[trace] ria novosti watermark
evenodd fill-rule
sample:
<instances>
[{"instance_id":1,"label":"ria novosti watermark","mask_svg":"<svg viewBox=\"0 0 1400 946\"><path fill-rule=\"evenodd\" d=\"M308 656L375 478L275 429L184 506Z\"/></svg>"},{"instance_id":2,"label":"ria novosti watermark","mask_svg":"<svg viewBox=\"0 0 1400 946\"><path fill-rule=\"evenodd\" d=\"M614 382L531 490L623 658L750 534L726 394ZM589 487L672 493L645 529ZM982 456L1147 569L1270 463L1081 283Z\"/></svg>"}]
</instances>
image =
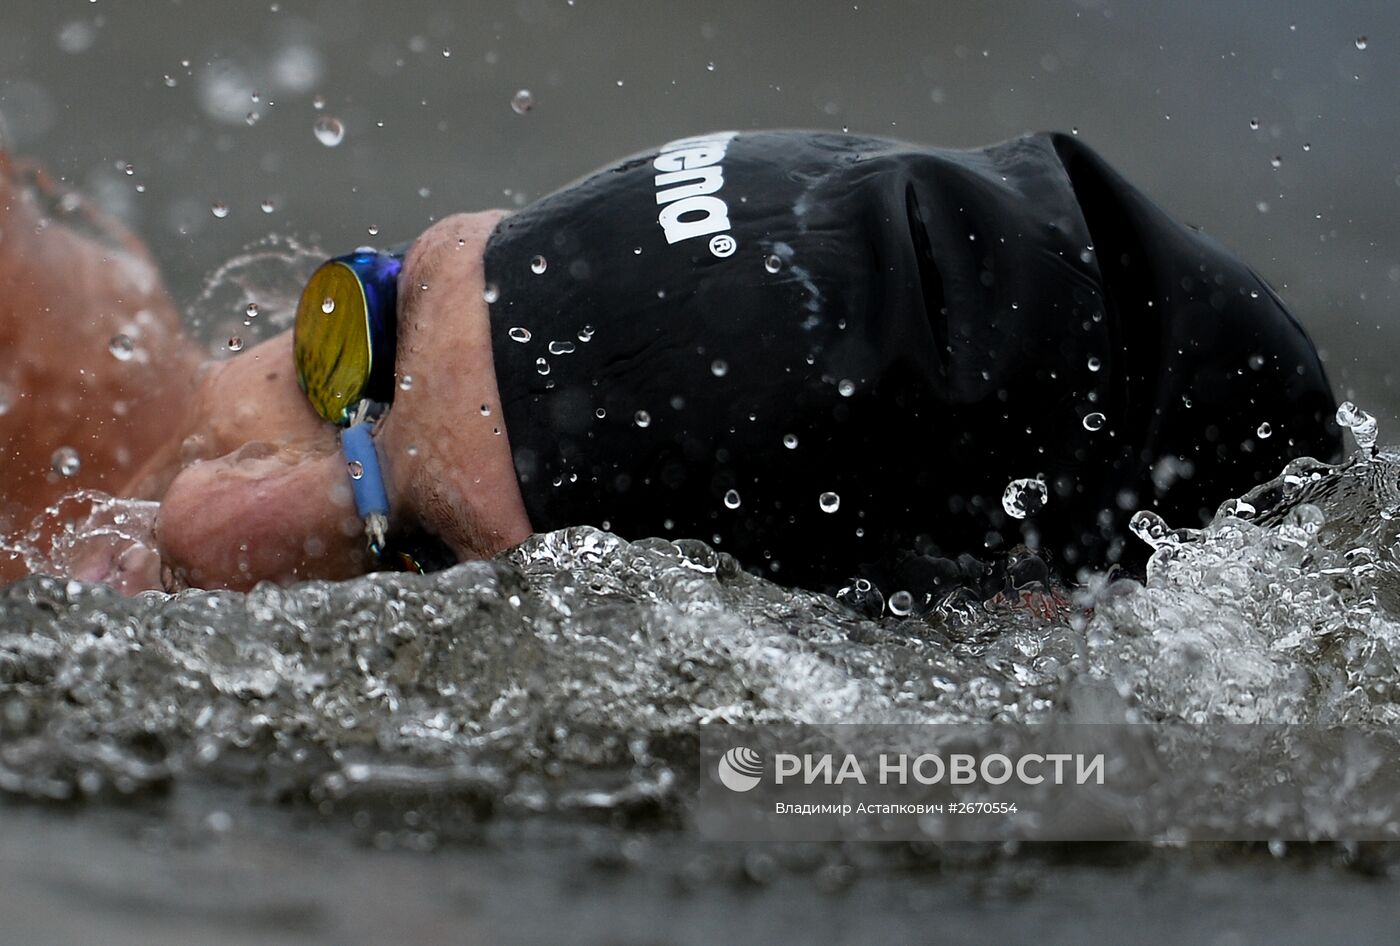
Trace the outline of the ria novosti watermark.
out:
<instances>
[{"instance_id":1,"label":"ria novosti watermark","mask_svg":"<svg viewBox=\"0 0 1400 946\"><path fill-rule=\"evenodd\" d=\"M868 777L859 755L848 753L839 759L831 753L797 755L778 752L774 757L773 783L780 786L795 779L805 785L877 784L882 785L936 785L946 781L951 785L1002 785L1014 780L1026 785L1040 785L1048 780L1055 784L1105 784L1105 757L1102 752L1089 757L1081 753L1027 753L1014 758L995 751L984 756L955 752L945 756L928 752L915 755L906 753L880 753L875 761L875 771ZM750 753L750 775L759 755L751 750L743 750Z\"/></svg>"},{"instance_id":2,"label":"ria novosti watermark","mask_svg":"<svg viewBox=\"0 0 1400 946\"><path fill-rule=\"evenodd\" d=\"M1388 733L1310 727L1059 724L1054 726L850 726L707 727L702 733L698 826L712 837L745 841L853 838L896 840L1193 840L1400 839L1400 743Z\"/></svg>"}]
</instances>

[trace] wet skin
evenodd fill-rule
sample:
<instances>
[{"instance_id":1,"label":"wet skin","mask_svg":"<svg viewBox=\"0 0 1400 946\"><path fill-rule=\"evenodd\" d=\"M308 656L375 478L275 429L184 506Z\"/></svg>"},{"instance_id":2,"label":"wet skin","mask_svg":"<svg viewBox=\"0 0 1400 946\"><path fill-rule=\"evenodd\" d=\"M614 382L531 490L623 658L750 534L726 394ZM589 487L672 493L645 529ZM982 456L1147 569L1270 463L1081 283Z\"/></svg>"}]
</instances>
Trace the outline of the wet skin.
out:
<instances>
[{"instance_id":1,"label":"wet skin","mask_svg":"<svg viewBox=\"0 0 1400 946\"><path fill-rule=\"evenodd\" d=\"M0 490L6 532L23 526L46 505L74 488L92 487L123 496L162 501L155 528L160 557L98 546L80 568L82 578L107 581L128 592L154 587L248 588L258 582L350 577L371 569L336 429L315 415L295 382L290 331L224 361L200 363L197 346L188 339L139 241L89 210L81 227L51 212L42 195L0 154L0 290L0 347L7 365L26 364L24 376L2 380L23 392L22 408L0 416L0 435L10 472ZM400 283L397 373L414 378L375 433L394 522L438 536L459 559L487 557L522 541L531 532L514 473L491 360L482 260L486 240L502 211L449 216L423 233L411 247ZM127 332L138 311L144 311L135 359L120 362L107 348L113 334ZM58 445L74 445L83 455L82 471L69 479L51 472L50 456ZM24 570L10 561L0 579L17 578Z\"/></svg>"},{"instance_id":2,"label":"wet skin","mask_svg":"<svg viewBox=\"0 0 1400 946\"><path fill-rule=\"evenodd\" d=\"M140 463L163 449L172 428L186 424L185 409L202 353L181 331L179 316L162 286L154 265L138 239L94 210L81 196L64 191L37 166L0 152L0 405L0 458L0 535L23 531L40 510L76 489L119 492ZM72 447L82 462L75 475L63 476L53 469L52 456L59 447ZM125 569L147 575L154 570L149 553L112 563L106 571L119 576ZM0 583L23 576L25 568L17 558L0 554ZM116 335L126 335L132 342L130 358L119 362L109 347Z\"/></svg>"},{"instance_id":3,"label":"wet skin","mask_svg":"<svg viewBox=\"0 0 1400 946\"><path fill-rule=\"evenodd\" d=\"M289 332L215 368L200 386L197 414L202 423L191 436L202 458L185 464L164 495L157 528L163 562L177 584L242 588L264 579L343 578L368 570L362 524L355 513L346 466L335 429L316 416L295 383ZM490 212L449 216L421 235L410 250L400 282L398 376L413 378L410 388L397 391L394 406L375 434L394 521L414 524L441 538L459 559L486 557L520 542L530 533L501 418L492 362L481 262L486 240L501 213Z\"/></svg>"}]
</instances>

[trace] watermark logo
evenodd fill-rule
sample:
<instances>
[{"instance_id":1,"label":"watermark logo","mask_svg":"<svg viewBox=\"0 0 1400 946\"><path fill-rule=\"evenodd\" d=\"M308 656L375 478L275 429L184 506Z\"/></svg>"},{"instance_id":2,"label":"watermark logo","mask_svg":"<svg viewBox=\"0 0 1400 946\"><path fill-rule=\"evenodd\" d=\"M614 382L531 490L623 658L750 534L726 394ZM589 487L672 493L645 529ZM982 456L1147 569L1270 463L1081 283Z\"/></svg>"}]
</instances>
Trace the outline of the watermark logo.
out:
<instances>
[{"instance_id":1,"label":"watermark logo","mask_svg":"<svg viewBox=\"0 0 1400 946\"><path fill-rule=\"evenodd\" d=\"M734 747L725 752L719 761L717 769L720 782L727 788L735 792L748 792L760 783L763 771L762 758L758 752L745 747Z\"/></svg>"}]
</instances>

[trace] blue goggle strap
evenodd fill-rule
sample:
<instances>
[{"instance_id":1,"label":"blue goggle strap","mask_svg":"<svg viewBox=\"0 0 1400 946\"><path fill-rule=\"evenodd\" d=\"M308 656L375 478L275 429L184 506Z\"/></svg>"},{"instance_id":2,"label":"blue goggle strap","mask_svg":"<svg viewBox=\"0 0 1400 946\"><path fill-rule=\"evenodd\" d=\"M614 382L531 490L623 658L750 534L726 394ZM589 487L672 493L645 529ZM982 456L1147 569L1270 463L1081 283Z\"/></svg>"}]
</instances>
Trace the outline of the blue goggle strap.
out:
<instances>
[{"instance_id":1,"label":"blue goggle strap","mask_svg":"<svg viewBox=\"0 0 1400 946\"><path fill-rule=\"evenodd\" d=\"M389 503L381 469L372 435L374 420L357 417L356 421L341 430L341 445L346 461L357 513L364 522L370 551L377 558L384 559L388 529Z\"/></svg>"}]
</instances>

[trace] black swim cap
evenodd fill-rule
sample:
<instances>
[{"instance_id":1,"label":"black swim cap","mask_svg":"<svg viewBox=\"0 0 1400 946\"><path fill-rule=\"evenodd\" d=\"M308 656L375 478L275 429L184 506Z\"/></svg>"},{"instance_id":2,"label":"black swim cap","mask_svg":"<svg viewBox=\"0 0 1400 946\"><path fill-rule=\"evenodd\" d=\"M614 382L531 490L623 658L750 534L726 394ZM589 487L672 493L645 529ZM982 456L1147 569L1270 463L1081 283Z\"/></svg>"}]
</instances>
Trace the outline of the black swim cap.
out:
<instances>
[{"instance_id":1,"label":"black swim cap","mask_svg":"<svg viewBox=\"0 0 1400 946\"><path fill-rule=\"evenodd\" d=\"M630 539L651 535L703 538L778 582L827 587L896 549L987 554L1024 542L1044 549L1069 572L1143 551L1125 533L1134 509L1156 508L1174 525L1198 525L1203 511L1269 477L1295 454L1334 458L1341 450L1330 387L1307 336L1261 279L1212 240L1173 222L1074 138L1042 134L972 151L936 150L876 139L798 131L703 135L619 162L501 221L485 252L494 357L504 416L528 515L539 532L574 524L602 525ZM1028 520L1007 516L1001 498L1009 480L1041 476L1049 502Z\"/></svg>"}]
</instances>

